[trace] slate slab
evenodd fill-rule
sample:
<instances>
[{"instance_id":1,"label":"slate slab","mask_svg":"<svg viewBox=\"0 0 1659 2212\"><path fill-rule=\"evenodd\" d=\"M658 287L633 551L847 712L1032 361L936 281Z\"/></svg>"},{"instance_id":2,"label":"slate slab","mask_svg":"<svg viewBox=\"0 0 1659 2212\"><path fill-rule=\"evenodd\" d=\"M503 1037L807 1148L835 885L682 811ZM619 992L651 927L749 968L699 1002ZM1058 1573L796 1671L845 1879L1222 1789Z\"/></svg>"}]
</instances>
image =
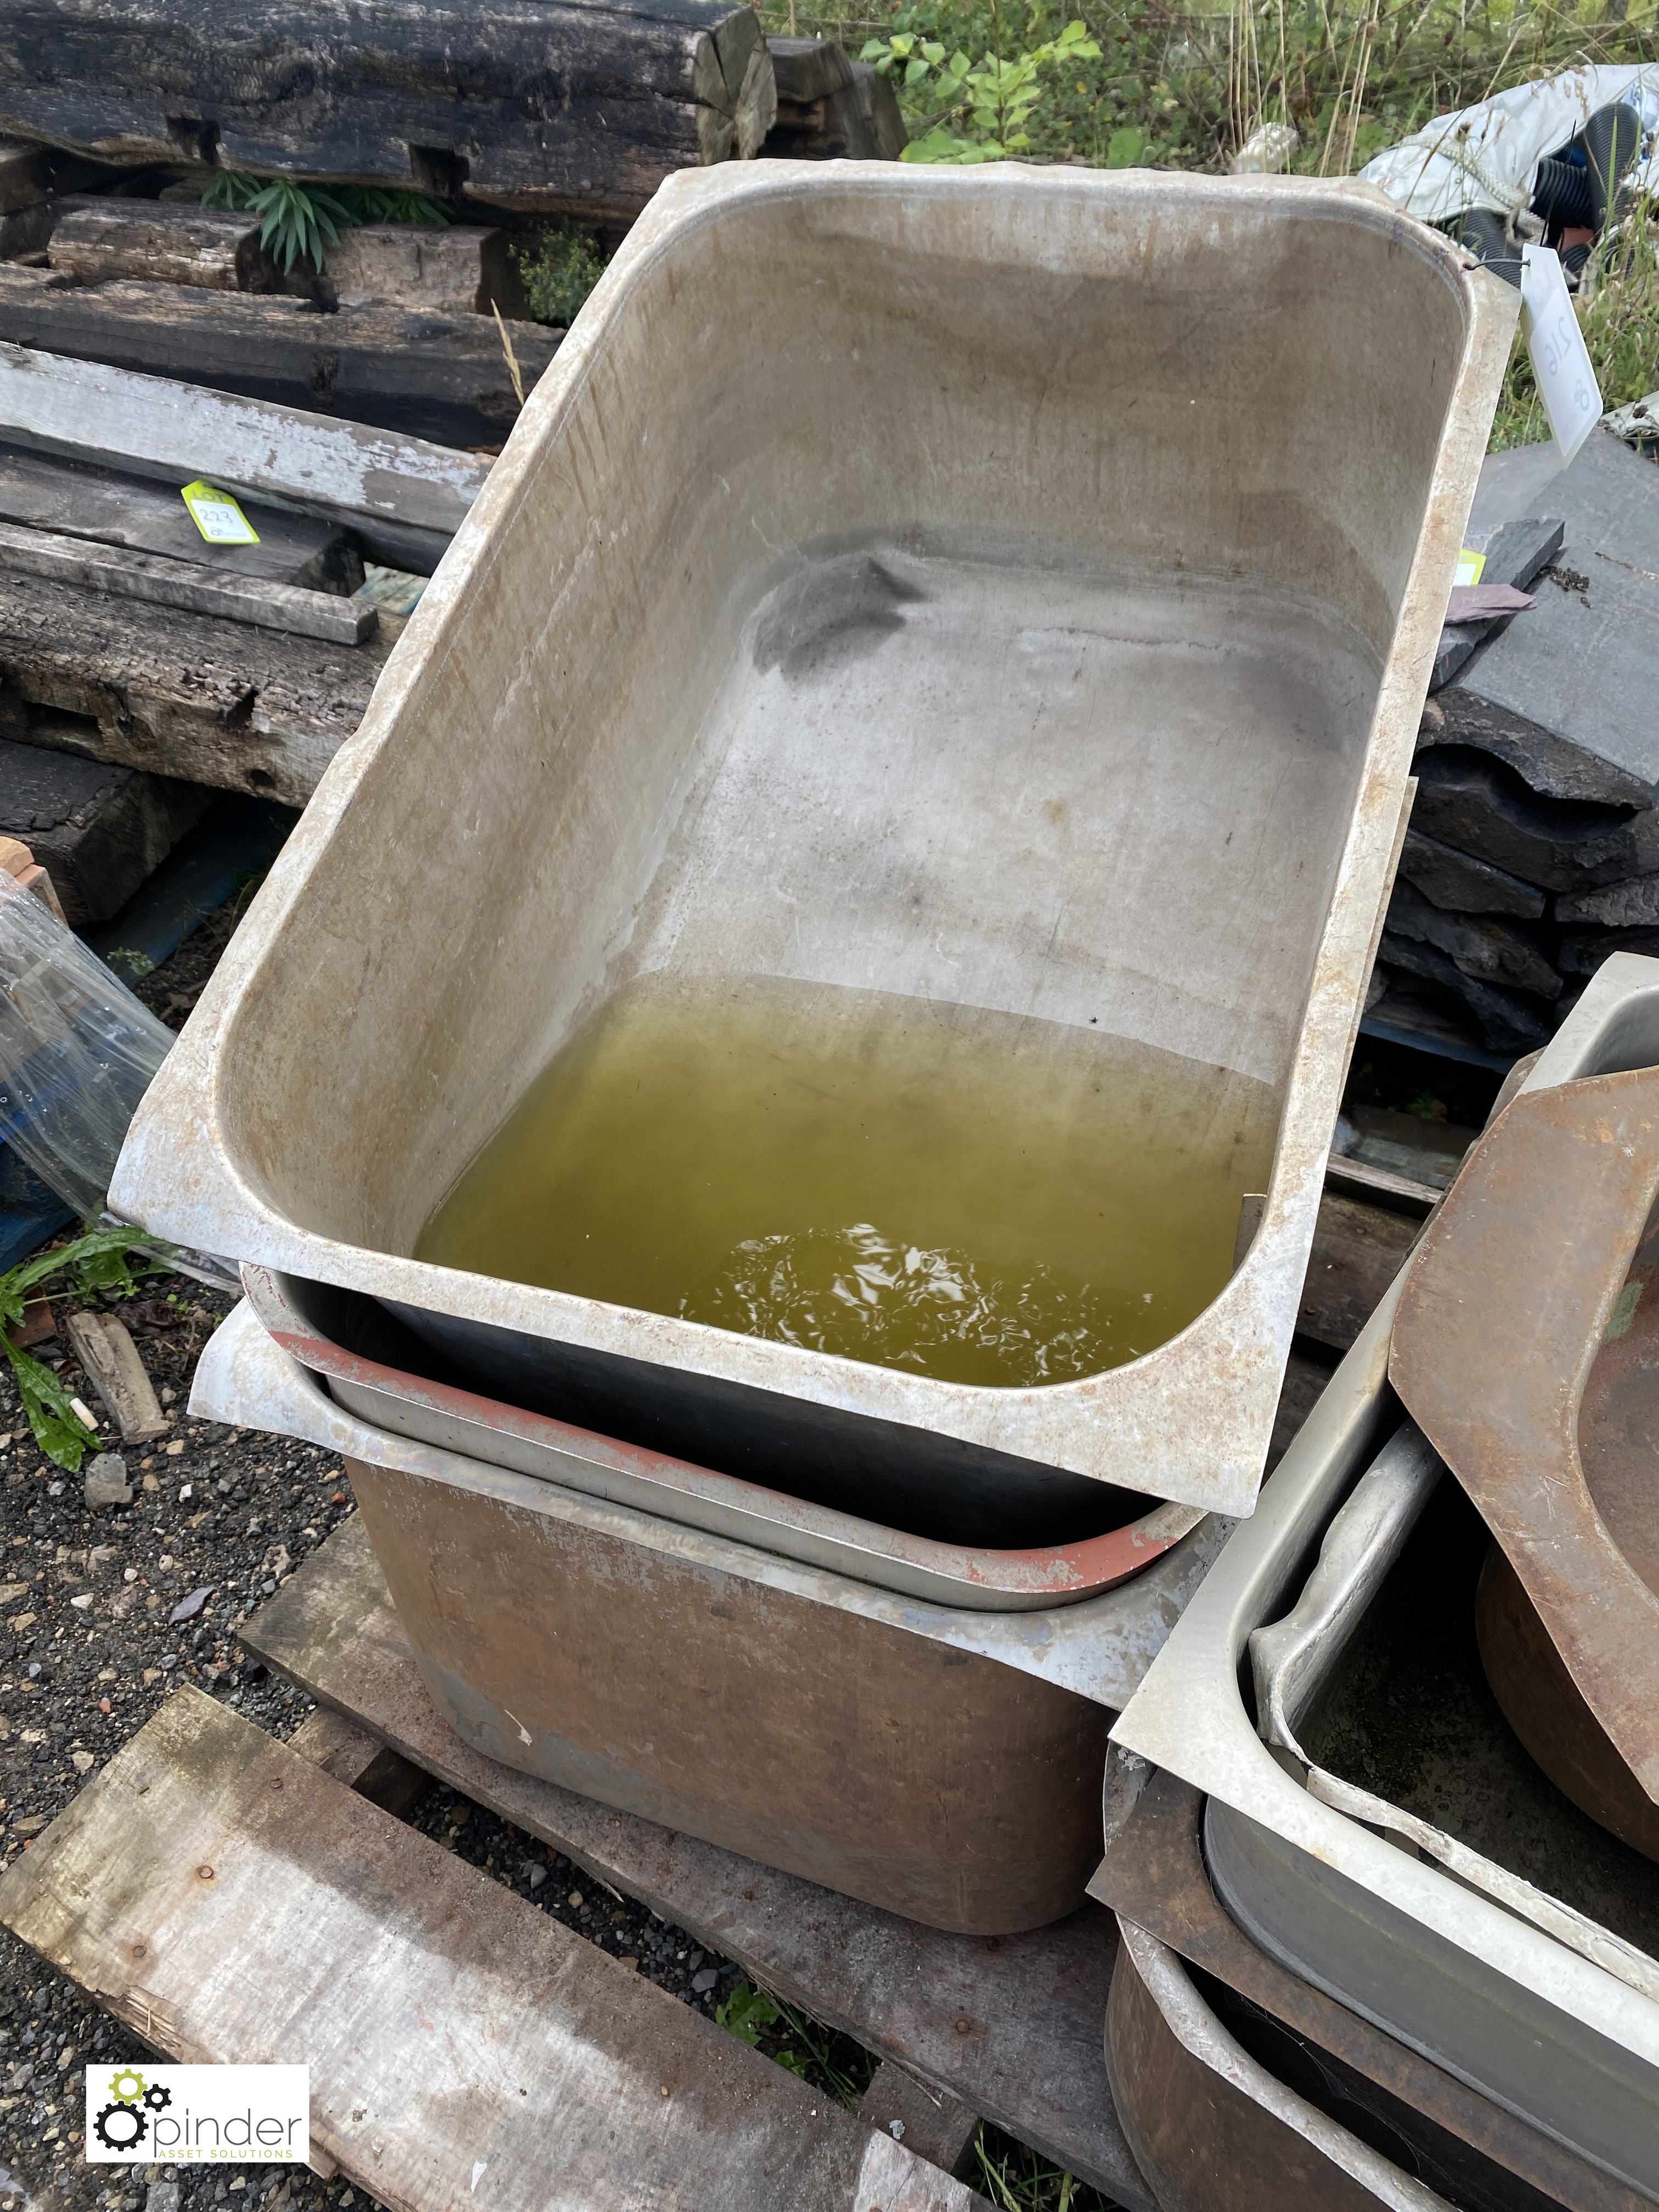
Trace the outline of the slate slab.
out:
<instances>
[{"instance_id":1,"label":"slate slab","mask_svg":"<svg viewBox=\"0 0 1659 2212\"><path fill-rule=\"evenodd\" d=\"M1517 771L1534 792L1553 798L1650 808L1659 803L1659 467L1599 428L1565 471L1554 470L1553 446L1492 456L1485 465L1470 523L1474 532L1547 512L1566 526L1561 552L1537 583L1537 605L1500 628L1437 696L1444 723L1424 734L1420 746L1468 745L1491 752Z\"/></svg>"},{"instance_id":2,"label":"slate slab","mask_svg":"<svg viewBox=\"0 0 1659 2212\"><path fill-rule=\"evenodd\" d=\"M1400 969L1439 986L1461 1000L1473 1015L1486 1045L1493 1051L1519 1054L1547 1043L1556 1025L1552 1011L1543 1000L1470 976L1449 957L1430 945L1383 929L1377 957L1388 968Z\"/></svg>"},{"instance_id":3,"label":"slate slab","mask_svg":"<svg viewBox=\"0 0 1659 2212\"><path fill-rule=\"evenodd\" d=\"M1536 920L1543 916L1547 901L1543 891L1485 860L1440 842L1413 828L1407 832L1397 873L1434 904L1445 910L1468 914L1496 915Z\"/></svg>"},{"instance_id":4,"label":"slate slab","mask_svg":"<svg viewBox=\"0 0 1659 2212\"><path fill-rule=\"evenodd\" d=\"M1638 811L1540 795L1504 763L1472 746L1419 746L1414 766L1419 785L1413 817L1425 833L1543 890L1570 893L1646 874L1659 866L1659 810Z\"/></svg>"},{"instance_id":5,"label":"slate slab","mask_svg":"<svg viewBox=\"0 0 1659 2212\"><path fill-rule=\"evenodd\" d=\"M1399 882L1393 894L1385 926L1390 933L1434 946L1452 959L1464 973L1479 980L1528 992L1551 1001L1560 995L1561 979L1537 943L1510 923L1492 918L1445 912L1424 897L1409 882Z\"/></svg>"},{"instance_id":6,"label":"slate slab","mask_svg":"<svg viewBox=\"0 0 1659 2212\"><path fill-rule=\"evenodd\" d=\"M1498 525L1488 530L1464 533L1469 550L1484 552L1486 558L1480 589L1495 586L1526 590L1561 549L1565 526L1559 520L1531 518ZM1476 650L1514 619L1512 611L1443 625L1430 684L1431 692L1437 692L1464 667Z\"/></svg>"}]
</instances>

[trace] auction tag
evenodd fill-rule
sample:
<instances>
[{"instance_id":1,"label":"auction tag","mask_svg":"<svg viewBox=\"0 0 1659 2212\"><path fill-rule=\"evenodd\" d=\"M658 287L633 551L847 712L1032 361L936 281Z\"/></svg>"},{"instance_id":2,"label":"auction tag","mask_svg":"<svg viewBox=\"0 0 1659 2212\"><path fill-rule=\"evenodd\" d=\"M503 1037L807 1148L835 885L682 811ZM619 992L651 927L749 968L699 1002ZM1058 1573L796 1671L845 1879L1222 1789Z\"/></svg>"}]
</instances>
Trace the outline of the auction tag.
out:
<instances>
[{"instance_id":1,"label":"auction tag","mask_svg":"<svg viewBox=\"0 0 1659 2212\"><path fill-rule=\"evenodd\" d=\"M210 543L222 544L251 544L261 542L234 497L199 479L182 489L181 495L203 538Z\"/></svg>"},{"instance_id":2,"label":"auction tag","mask_svg":"<svg viewBox=\"0 0 1659 2212\"><path fill-rule=\"evenodd\" d=\"M1472 587L1480 582L1484 571L1486 555L1463 547L1460 552L1454 576L1454 587Z\"/></svg>"},{"instance_id":3,"label":"auction tag","mask_svg":"<svg viewBox=\"0 0 1659 2212\"><path fill-rule=\"evenodd\" d=\"M1604 412L1601 395L1556 252L1530 243L1523 247L1522 325L1528 342L1537 384L1563 467L1570 463Z\"/></svg>"}]
</instances>

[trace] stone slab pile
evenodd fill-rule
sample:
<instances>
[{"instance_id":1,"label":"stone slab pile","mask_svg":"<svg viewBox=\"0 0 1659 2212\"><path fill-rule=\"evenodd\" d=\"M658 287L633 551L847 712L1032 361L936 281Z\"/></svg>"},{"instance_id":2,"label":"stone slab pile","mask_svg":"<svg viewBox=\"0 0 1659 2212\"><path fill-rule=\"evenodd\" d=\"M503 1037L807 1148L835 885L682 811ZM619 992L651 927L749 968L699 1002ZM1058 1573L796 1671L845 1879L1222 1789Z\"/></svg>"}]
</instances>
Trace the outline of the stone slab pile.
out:
<instances>
[{"instance_id":1,"label":"stone slab pile","mask_svg":"<svg viewBox=\"0 0 1659 2212\"><path fill-rule=\"evenodd\" d=\"M1659 954L1659 468L1605 430L1595 431L1566 472L1547 445L1491 456L1484 467L1466 543L1487 555L1483 582L1516 584L1534 592L1534 606L1510 618L1444 629L1416 756L1418 789L1366 1013L1370 1030L1502 1059L1545 1043L1601 963L1617 950Z\"/></svg>"}]
</instances>

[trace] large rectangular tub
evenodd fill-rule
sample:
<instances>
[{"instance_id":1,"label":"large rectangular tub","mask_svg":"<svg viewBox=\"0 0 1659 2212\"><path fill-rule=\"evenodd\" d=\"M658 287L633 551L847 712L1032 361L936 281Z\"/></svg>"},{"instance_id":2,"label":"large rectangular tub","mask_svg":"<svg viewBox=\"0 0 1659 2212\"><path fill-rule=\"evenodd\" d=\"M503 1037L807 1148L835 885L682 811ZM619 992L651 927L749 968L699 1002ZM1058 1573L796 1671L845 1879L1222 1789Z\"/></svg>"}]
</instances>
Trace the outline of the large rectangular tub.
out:
<instances>
[{"instance_id":1,"label":"large rectangular tub","mask_svg":"<svg viewBox=\"0 0 1659 2212\"><path fill-rule=\"evenodd\" d=\"M510 1401L823 1502L850 1480L861 1511L919 1531L948 1499L953 1541L1060 1542L1102 1525L1099 1486L1236 1514L1254 1502L1306 1263L1326 1154L1395 848L1420 704L1515 315L1514 292L1357 186L1051 168L763 163L684 175L659 194L562 345L393 656L363 726L337 758L133 1127L112 1194L122 1212L181 1242L373 1294ZM646 982L665 992L802 988L935 1022L966 1049L1027 1056L1035 1100L1106 1095L1103 1149L1159 1140L1175 1237L1188 1160L1267 1198L1249 1253L1193 1318L1121 1365L1032 1388L956 1383L412 1257L425 1219L551 1057L607 1001Z\"/></svg>"}]
</instances>

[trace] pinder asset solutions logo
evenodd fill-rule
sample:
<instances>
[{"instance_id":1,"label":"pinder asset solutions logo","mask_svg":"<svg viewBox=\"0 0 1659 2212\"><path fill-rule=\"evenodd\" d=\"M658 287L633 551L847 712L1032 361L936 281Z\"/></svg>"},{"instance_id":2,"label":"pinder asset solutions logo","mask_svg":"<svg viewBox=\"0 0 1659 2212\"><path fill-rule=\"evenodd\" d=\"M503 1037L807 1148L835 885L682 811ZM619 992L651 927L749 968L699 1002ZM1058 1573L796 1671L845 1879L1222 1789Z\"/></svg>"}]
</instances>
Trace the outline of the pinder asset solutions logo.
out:
<instances>
[{"instance_id":1,"label":"pinder asset solutions logo","mask_svg":"<svg viewBox=\"0 0 1659 2212\"><path fill-rule=\"evenodd\" d=\"M100 2066L87 2069L85 2151L88 2161L173 2164L204 2162L268 2164L308 2160L309 2069L303 2065L243 2066Z\"/></svg>"}]
</instances>

